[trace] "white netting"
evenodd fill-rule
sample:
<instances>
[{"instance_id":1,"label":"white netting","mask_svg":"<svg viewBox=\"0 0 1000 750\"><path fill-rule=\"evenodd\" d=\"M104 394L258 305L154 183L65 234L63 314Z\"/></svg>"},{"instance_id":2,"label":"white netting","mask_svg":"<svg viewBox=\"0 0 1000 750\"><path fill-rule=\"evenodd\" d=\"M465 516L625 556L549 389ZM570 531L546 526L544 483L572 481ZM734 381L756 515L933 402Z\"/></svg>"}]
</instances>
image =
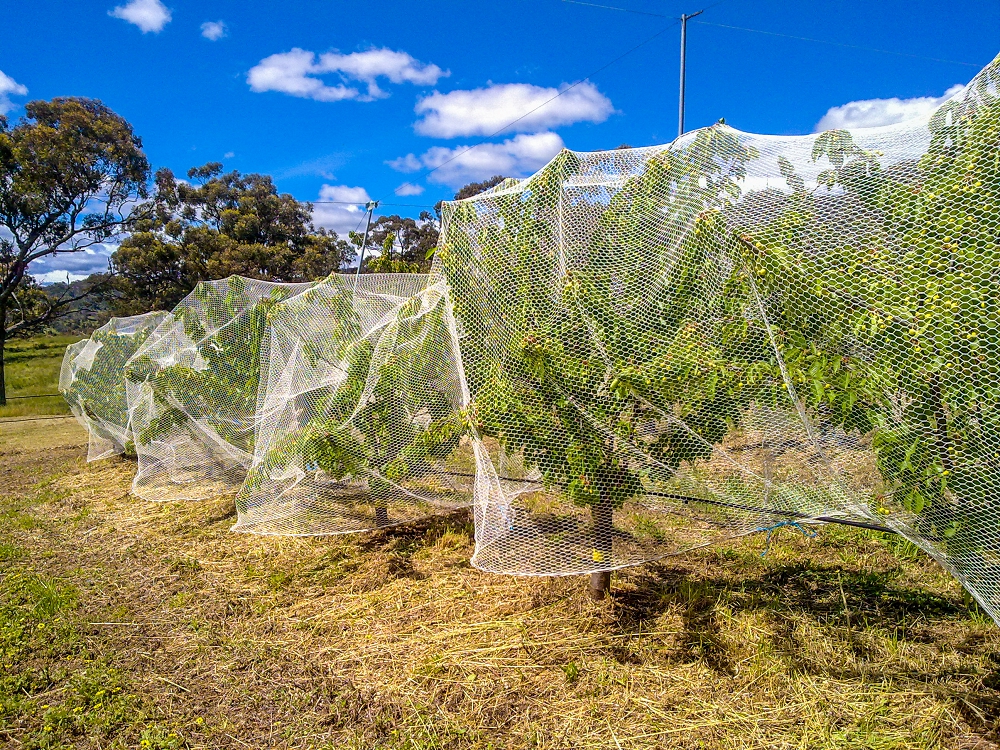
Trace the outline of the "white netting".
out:
<instances>
[{"instance_id":1,"label":"white netting","mask_svg":"<svg viewBox=\"0 0 1000 750\"><path fill-rule=\"evenodd\" d=\"M256 401L269 312L278 303L310 287L309 283L288 284L260 281L234 276L224 280L200 283L153 332L125 366L127 401L139 465L132 492L147 500L196 500L239 489L253 454Z\"/></svg>"},{"instance_id":2,"label":"white netting","mask_svg":"<svg viewBox=\"0 0 1000 750\"><path fill-rule=\"evenodd\" d=\"M94 461L114 455L132 451L124 381L122 375L126 363L153 330L169 313L151 312L146 314L127 318L114 318L99 328L89 337L67 347L60 370L59 389L79 422L88 432L88 461Z\"/></svg>"},{"instance_id":3,"label":"white netting","mask_svg":"<svg viewBox=\"0 0 1000 750\"><path fill-rule=\"evenodd\" d=\"M741 133L722 124L685 135L668 146L582 154L564 151L536 175L444 207L441 241L431 274L334 275L316 285L263 283L237 277L202 284L161 323L126 364L128 413L113 424L131 426L140 461L134 492L149 499L198 498L239 489L237 530L281 534L339 533L386 526L475 502L476 566L490 571L534 575L586 573L630 565L729 537L833 516L889 526L927 551L955 574L994 618L1000 618L1000 413L1000 100L996 62L928 118L881 128L782 138ZM66 362L99 361L95 342L71 347ZM64 363L64 392L85 382ZM78 417L101 412L74 395Z\"/></svg>"},{"instance_id":4,"label":"white netting","mask_svg":"<svg viewBox=\"0 0 1000 750\"><path fill-rule=\"evenodd\" d=\"M443 281L416 274L367 274L356 277L336 274L273 308L270 315L269 346L258 403L258 426L252 467L236 502L240 517L235 529L260 533L313 534L352 532L400 523L469 504L475 465L461 410L465 403L452 319Z\"/></svg>"},{"instance_id":5,"label":"white netting","mask_svg":"<svg viewBox=\"0 0 1000 750\"><path fill-rule=\"evenodd\" d=\"M720 125L688 134L669 146L584 154L564 151L538 174L468 200L446 204L434 274L444 275L452 296L477 439L475 566L492 571L523 574L568 574L616 568L736 534L773 528L820 515L853 517L891 526L936 557L963 582L992 616L1000 617L1000 411L1000 107L996 62L929 118L888 127L795 137L757 136Z\"/></svg>"}]
</instances>

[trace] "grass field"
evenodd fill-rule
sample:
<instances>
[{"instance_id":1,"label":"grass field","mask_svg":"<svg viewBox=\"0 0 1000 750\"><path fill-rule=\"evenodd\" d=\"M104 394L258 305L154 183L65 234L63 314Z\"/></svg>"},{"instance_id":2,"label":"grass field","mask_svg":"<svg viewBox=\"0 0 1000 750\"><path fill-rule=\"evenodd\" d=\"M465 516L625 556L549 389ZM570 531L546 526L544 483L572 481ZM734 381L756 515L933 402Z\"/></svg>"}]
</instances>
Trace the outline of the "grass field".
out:
<instances>
[{"instance_id":1,"label":"grass field","mask_svg":"<svg viewBox=\"0 0 1000 750\"><path fill-rule=\"evenodd\" d=\"M234 535L232 497L193 504L147 504L127 494L135 466L123 458L85 464L83 430L70 421L0 423L0 747L23 748L689 748L1000 748L1000 628L964 603L962 591L943 570L909 545L868 532L827 527L813 540L789 530L777 533L763 558L764 538L750 538L621 572L607 601L591 603L582 578L517 579L480 573L469 566L473 532L467 513L370 534L304 539Z\"/></svg>"},{"instance_id":2,"label":"grass field","mask_svg":"<svg viewBox=\"0 0 1000 750\"><path fill-rule=\"evenodd\" d=\"M57 394L59 373L65 347L81 338L81 336L39 336L26 339L17 339L8 343L5 353L8 404L0 408L0 419L43 414L66 414L69 410L61 396L48 396L44 398L22 398L44 394Z\"/></svg>"}]
</instances>

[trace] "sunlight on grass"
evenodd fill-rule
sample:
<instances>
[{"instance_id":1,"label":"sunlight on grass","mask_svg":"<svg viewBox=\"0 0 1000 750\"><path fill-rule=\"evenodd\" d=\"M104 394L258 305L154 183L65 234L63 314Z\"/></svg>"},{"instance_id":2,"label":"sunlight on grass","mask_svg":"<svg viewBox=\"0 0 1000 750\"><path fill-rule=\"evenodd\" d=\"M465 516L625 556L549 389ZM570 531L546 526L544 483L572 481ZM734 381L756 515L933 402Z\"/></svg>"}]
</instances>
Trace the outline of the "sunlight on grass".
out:
<instances>
[{"instance_id":1,"label":"sunlight on grass","mask_svg":"<svg viewBox=\"0 0 1000 750\"><path fill-rule=\"evenodd\" d=\"M33 396L43 394L58 394L59 372L66 346L83 337L76 335L60 335L56 336L37 336L25 339L16 339L8 343L5 350L7 395L9 400L7 405L0 408L0 419L39 415L68 414L69 409L62 397L58 395L41 398L19 398L25 396Z\"/></svg>"},{"instance_id":2,"label":"sunlight on grass","mask_svg":"<svg viewBox=\"0 0 1000 750\"><path fill-rule=\"evenodd\" d=\"M483 574L469 567L473 527L465 512L376 533L322 538L286 538L231 534L233 499L219 496L201 503L144 504L127 495L135 465L119 458L88 464L72 463L49 479L0 486L0 741L18 747L194 748L201 747L536 749L603 748L874 748L889 750L993 747L1000 738L1000 630L965 602L956 582L925 554L880 533L827 527L813 540L791 530L776 531L764 558L762 536L741 539L619 572L606 602L591 603L582 577L524 579ZM33 462L52 448L4 455L7 475L37 475ZM41 442L43 426L24 432L25 443Z\"/></svg>"}]
</instances>

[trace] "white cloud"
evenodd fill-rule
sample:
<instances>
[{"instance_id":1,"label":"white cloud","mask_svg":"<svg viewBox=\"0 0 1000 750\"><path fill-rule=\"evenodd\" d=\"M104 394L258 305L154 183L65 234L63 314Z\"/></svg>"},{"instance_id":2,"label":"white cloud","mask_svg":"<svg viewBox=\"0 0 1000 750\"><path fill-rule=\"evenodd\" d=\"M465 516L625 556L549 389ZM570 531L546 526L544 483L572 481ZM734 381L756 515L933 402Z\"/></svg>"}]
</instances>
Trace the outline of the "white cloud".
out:
<instances>
[{"instance_id":1,"label":"white cloud","mask_svg":"<svg viewBox=\"0 0 1000 750\"><path fill-rule=\"evenodd\" d=\"M87 278L88 274L81 274L64 271L53 271L33 275L33 279L39 284L44 285L59 283L70 283Z\"/></svg>"},{"instance_id":2,"label":"white cloud","mask_svg":"<svg viewBox=\"0 0 1000 750\"><path fill-rule=\"evenodd\" d=\"M403 197L410 196L416 196L422 194L424 191L424 187L407 182L402 184L395 189L395 195Z\"/></svg>"},{"instance_id":3,"label":"white cloud","mask_svg":"<svg viewBox=\"0 0 1000 750\"><path fill-rule=\"evenodd\" d=\"M295 48L288 52L275 54L263 59L249 71L247 81L254 92L277 91L299 97L325 101L352 99L369 101L389 95L378 86L377 78L385 78L394 83L410 83L418 85L431 85L450 73L433 64L422 63L406 53L385 48L345 54L334 52L318 55L309 51ZM367 86L367 93L362 93L353 86L342 83L328 85L320 76L337 72L344 82L356 81Z\"/></svg>"},{"instance_id":4,"label":"white cloud","mask_svg":"<svg viewBox=\"0 0 1000 750\"><path fill-rule=\"evenodd\" d=\"M389 166L396 171L406 173L419 171L423 166L420 159L411 153L405 156L384 162Z\"/></svg>"},{"instance_id":5,"label":"white cloud","mask_svg":"<svg viewBox=\"0 0 1000 750\"><path fill-rule=\"evenodd\" d=\"M843 105L831 108L815 126L814 133L832 129L846 129L883 126L894 124L921 117L926 117L950 98L965 88L963 84L955 84L940 97L918 97L906 99L892 98L853 101Z\"/></svg>"},{"instance_id":6,"label":"white cloud","mask_svg":"<svg viewBox=\"0 0 1000 750\"><path fill-rule=\"evenodd\" d=\"M201 24L201 36L209 40L215 41L227 35L227 27L225 23L221 21L208 21Z\"/></svg>"},{"instance_id":7,"label":"white cloud","mask_svg":"<svg viewBox=\"0 0 1000 750\"><path fill-rule=\"evenodd\" d=\"M314 53L296 48L289 52L272 55L264 59L249 71L247 81L254 92L277 91L303 98L309 98L321 101L337 101L345 99L355 99L359 97L359 90L342 85L330 86L313 75L320 72Z\"/></svg>"},{"instance_id":8,"label":"white cloud","mask_svg":"<svg viewBox=\"0 0 1000 750\"><path fill-rule=\"evenodd\" d=\"M499 174L510 177L518 177L533 173L543 166L563 148L563 142L560 136L550 131L534 134L520 134L501 143L484 143L471 148L462 145L452 149L434 146L419 157L410 154L388 163L394 168L407 167L418 164L422 167L436 170L429 175L428 181L458 187L472 181L477 181ZM415 171L407 168L398 171Z\"/></svg>"},{"instance_id":9,"label":"white cloud","mask_svg":"<svg viewBox=\"0 0 1000 750\"><path fill-rule=\"evenodd\" d=\"M28 91L27 87L18 83L12 78L0 71L0 115L5 114L13 109L15 105L9 98L11 95L22 96L26 95Z\"/></svg>"},{"instance_id":10,"label":"white cloud","mask_svg":"<svg viewBox=\"0 0 1000 750\"><path fill-rule=\"evenodd\" d=\"M313 209L313 222L318 226L334 230L342 239L347 239L349 231L364 231L365 204L371 199L369 193L362 187L352 187L344 185L322 185ZM335 203L324 203L324 201L332 201Z\"/></svg>"},{"instance_id":11,"label":"white cloud","mask_svg":"<svg viewBox=\"0 0 1000 750\"><path fill-rule=\"evenodd\" d=\"M231 151L224 153L224 158L228 159L233 158L235 157L235 153Z\"/></svg>"},{"instance_id":12,"label":"white cloud","mask_svg":"<svg viewBox=\"0 0 1000 750\"><path fill-rule=\"evenodd\" d=\"M160 0L132 0L124 5L116 7L108 13L113 17L124 20L137 26L143 33L152 32L156 33L160 32L172 17L170 12Z\"/></svg>"},{"instance_id":13,"label":"white cloud","mask_svg":"<svg viewBox=\"0 0 1000 750\"><path fill-rule=\"evenodd\" d=\"M80 280L94 273L108 272L109 259L118 246L106 243L96 245L77 252L61 253L45 256L33 262L29 267L29 272L40 284L65 282L68 276L70 281Z\"/></svg>"},{"instance_id":14,"label":"white cloud","mask_svg":"<svg viewBox=\"0 0 1000 750\"><path fill-rule=\"evenodd\" d=\"M537 132L578 122L603 122L614 110L612 103L589 81L573 87L547 88L524 83L491 85L485 88L453 91L445 94L436 92L418 101L414 111L423 117L415 123L415 130L422 135L444 138L475 135L491 135L503 129L509 132ZM509 127L505 127L517 118L522 118Z\"/></svg>"}]
</instances>

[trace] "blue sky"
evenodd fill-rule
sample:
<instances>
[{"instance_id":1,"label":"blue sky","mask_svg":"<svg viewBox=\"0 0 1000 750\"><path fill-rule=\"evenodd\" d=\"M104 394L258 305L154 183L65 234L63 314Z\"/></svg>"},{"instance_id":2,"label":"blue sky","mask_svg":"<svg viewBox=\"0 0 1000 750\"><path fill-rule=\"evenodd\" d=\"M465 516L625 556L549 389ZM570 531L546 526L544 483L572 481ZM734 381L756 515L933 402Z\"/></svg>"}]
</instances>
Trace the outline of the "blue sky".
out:
<instances>
[{"instance_id":1,"label":"blue sky","mask_svg":"<svg viewBox=\"0 0 1000 750\"><path fill-rule=\"evenodd\" d=\"M563 146L582 151L669 142L676 134L679 29L670 18L710 6L689 28L688 129L709 125L721 117L741 131L784 134L811 133L819 126L882 124L929 107L952 86L966 82L1000 51L1000 2L791 2L731 0L683 3L672 0L593 0L639 12L624 12L554 0L498 0L488 3L446 1L361 3L231 0L5 1L3 11L5 32L0 54L0 108L16 119L29 99L71 95L99 98L134 124L154 167L169 166L177 175L208 161L222 161L228 168L272 174L279 188L303 200L383 201L383 211L415 215L466 182L499 173L523 177ZM58 270L81 275L106 265L100 252L79 257L60 256L32 270L50 281ZM316 204L316 221L342 232L357 225L361 208L337 204ZM496 136L494 132L581 78L587 80ZM740 27L849 45L825 44L727 27ZM487 141L428 175L464 147ZM665 28L664 33L612 62ZM910 58L864 48L916 55Z\"/></svg>"}]
</instances>

